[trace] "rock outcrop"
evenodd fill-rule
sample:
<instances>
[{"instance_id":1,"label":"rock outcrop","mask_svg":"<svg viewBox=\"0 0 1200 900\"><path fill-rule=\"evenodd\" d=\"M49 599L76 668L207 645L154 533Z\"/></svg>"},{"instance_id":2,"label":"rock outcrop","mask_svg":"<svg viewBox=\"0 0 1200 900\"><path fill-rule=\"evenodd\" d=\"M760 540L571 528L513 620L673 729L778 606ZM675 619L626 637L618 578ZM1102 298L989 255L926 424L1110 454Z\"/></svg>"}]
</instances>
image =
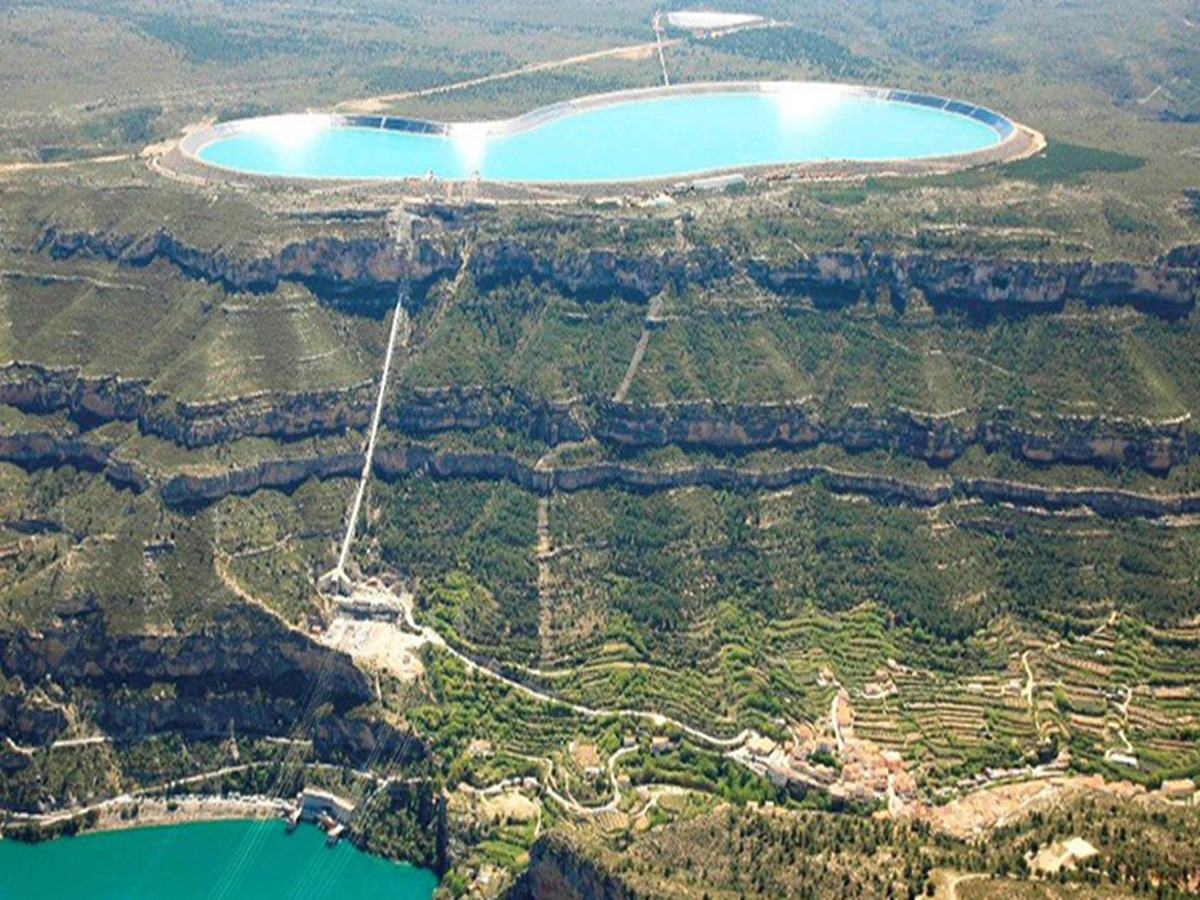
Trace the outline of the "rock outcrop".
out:
<instances>
[{"instance_id":1,"label":"rock outcrop","mask_svg":"<svg viewBox=\"0 0 1200 900\"><path fill-rule=\"evenodd\" d=\"M262 489L275 489L284 490L294 487L311 478L350 477L357 476L363 468L363 456L360 452L326 456L314 455L283 459L263 460L251 466L231 468L220 472L202 475L182 474L171 477L161 485L161 495L168 505L179 507L203 505L229 495L246 495Z\"/></svg>"},{"instance_id":2,"label":"rock outcrop","mask_svg":"<svg viewBox=\"0 0 1200 900\"><path fill-rule=\"evenodd\" d=\"M273 254L246 258L232 257L220 248L203 248L187 245L164 228L145 234L113 234L65 230L51 224L44 230L37 248L60 260L78 256L103 259L139 268L160 259L174 266L186 277L218 284L231 292L263 293L274 290L282 282L301 283L329 305L359 313L379 316L390 310L400 287L418 295L432 281L456 272L460 264L457 246L428 237L400 246L391 237L355 238L319 237L287 244Z\"/></svg>"},{"instance_id":3,"label":"rock outcrop","mask_svg":"<svg viewBox=\"0 0 1200 900\"><path fill-rule=\"evenodd\" d=\"M568 441L579 441L593 435L586 422L585 400L575 403L558 403L530 396L519 390L503 386L464 386L422 392L403 399L386 414L384 420L388 427L405 434L419 436L454 431L472 431L496 425L551 447Z\"/></svg>"},{"instance_id":4,"label":"rock outcrop","mask_svg":"<svg viewBox=\"0 0 1200 900\"><path fill-rule=\"evenodd\" d=\"M618 297L645 304L669 285L680 291L691 284L703 287L744 276L774 295L809 298L816 308L835 310L887 292L893 304L902 309L911 295L921 295L937 313L964 312L977 316L1016 315L1060 312L1070 300L1093 306L1129 306L1151 315L1174 319L1190 314L1200 293L1200 271L1194 263L1195 248L1178 248L1152 263L1070 261L1066 262L943 256L926 253L896 255L874 252L869 248L824 251L779 261L756 257L735 258L722 248L701 246L684 251L629 252L608 248L560 249L508 238L475 239L467 263L475 283L483 290L527 280L550 284L563 295L581 299ZM265 292L286 280L304 284L320 298L341 308L380 316L389 309L399 288L418 299L432 282L456 274L464 258L462 235L414 228L412 240L400 245L386 237L348 239L321 237L286 245L275 254L245 259L233 258L221 250L190 247L165 230L139 235L69 231L50 224L43 232L37 248L57 258L96 257L131 266L144 266L159 258L173 264L186 276L220 284L230 291Z\"/></svg>"},{"instance_id":5,"label":"rock outcrop","mask_svg":"<svg viewBox=\"0 0 1200 900\"><path fill-rule=\"evenodd\" d=\"M1034 464L1062 463L1136 467L1153 473L1165 473L1200 451L1200 435L1187 430L1184 422L1158 423L1090 417L1059 417L1019 423L1012 410L1000 409L981 414L975 423L967 416L951 418L896 408L877 410L861 406L851 407L835 418L824 416L803 404L728 405L711 403L648 405L600 403L591 434L607 444L633 449L669 446L720 452L740 452L770 448L796 449L829 444L850 452L884 450L937 465L950 464L976 445L990 452L1003 451L1024 462Z\"/></svg>"},{"instance_id":6,"label":"rock outcrop","mask_svg":"<svg viewBox=\"0 0 1200 900\"><path fill-rule=\"evenodd\" d=\"M1170 319L1185 317L1193 311L1200 291L1200 272L1185 265L1178 253L1169 254L1151 265L1122 262L1049 262L1018 259L989 259L913 254L896 256L865 251L820 252L783 263L749 259L745 271L761 287L780 296L809 297L817 308L843 308L886 291L893 305L902 310L911 296L920 296L938 313L961 312L980 317L1061 312L1070 300L1093 306L1129 306L1148 314Z\"/></svg>"},{"instance_id":7,"label":"rock outcrop","mask_svg":"<svg viewBox=\"0 0 1200 900\"><path fill-rule=\"evenodd\" d=\"M68 720L64 709L59 705L38 701L33 692L28 691L20 678L15 678L0 695L0 732L23 749L30 747L48 745L68 727Z\"/></svg>"},{"instance_id":8,"label":"rock outcrop","mask_svg":"<svg viewBox=\"0 0 1200 900\"><path fill-rule=\"evenodd\" d=\"M548 835L536 841L530 851L529 865L504 894L502 900L633 900L637 895L619 877L605 871L598 863L583 856L564 839L556 835Z\"/></svg>"},{"instance_id":9,"label":"rock outcrop","mask_svg":"<svg viewBox=\"0 0 1200 900\"><path fill-rule=\"evenodd\" d=\"M111 235L45 227L38 249L55 257L94 256L137 267L162 259L188 276L222 284L231 291L270 291L284 281L303 282L329 303L375 314L390 305L398 289L417 297L431 282L458 272L464 264L480 291L530 280L581 300L616 297L642 304L663 291L749 280L771 295L804 300L823 310L886 298L900 310L917 298L936 311L982 317L1060 312L1069 302L1097 306L1125 305L1167 319L1191 314L1200 288L1196 248L1180 247L1151 263L983 259L916 253L896 255L861 247L773 259L732 255L717 247L650 249L552 245L546 239L490 235L466 215L448 224L432 213L414 219L404 242L387 236L319 237L293 242L272 253L242 259L222 250L193 247L164 229L145 235ZM386 410L385 427L407 437L498 427L549 446L592 438L620 453L667 445L724 455L774 448L791 450L829 444L849 452L884 451L947 467L976 446L1033 465L1061 463L1133 468L1164 474L1200 452L1200 437L1185 424L1019 415L1006 409L970 410L951 418L895 408L819 411L803 404L639 406L586 397L569 405L548 403L503 386L432 391L404 398ZM0 401L34 412L66 410L83 427L114 419L136 422L140 430L192 449L250 436L287 439L333 433L364 425L370 414L372 385L365 383L344 391L269 393L197 403L175 402L140 382L13 364L0 376ZM948 494L993 497L1057 508L1064 504L1108 511L1104 514L1164 515L1189 507L1190 499L1110 492L1053 496L1039 488L958 480L933 486L810 465L763 471L709 463L662 472L616 463L537 471L510 457L485 453L439 454L417 447L383 453L376 463L382 473L424 469L442 477L505 477L538 492L613 484L644 491L688 484L773 487L820 477L851 490L916 503L941 503ZM228 494L294 486L306 479L353 475L362 460L356 452L325 456L281 457L222 472L174 475L161 486L164 498L175 507L206 503ZM0 458L31 461L77 460L144 488L145 479L120 469L97 444L25 435L0 443Z\"/></svg>"},{"instance_id":10,"label":"rock outcrop","mask_svg":"<svg viewBox=\"0 0 1200 900\"><path fill-rule=\"evenodd\" d=\"M116 459L106 444L74 436L62 436L49 432L0 433L0 461L12 463L27 469L52 468L69 465L83 470L102 472L114 486L140 492L150 487L150 477L137 464Z\"/></svg>"},{"instance_id":11,"label":"rock outcrop","mask_svg":"<svg viewBox=\"0 0 1200 900\"><path fill-rule=\"evenodd\" d=\"M28 686L50 683L110 739L119 743L157 734L178 734L189 740L225 739L232 729L240 736L294 736L301 727L320 759L355 764L379 757L405 762L422 759L426 750L422 741L379 720L356 715L356 708L374 701L374 689L348 656L320 645L251 606L235 606L219 612L211 623L182 634L115 634L108 631L98 610L72 617L42 633L19 629L0 633L0 685L8 684L0 699L0 729L32 747L46 747L62 736L68 724L63 706L32 703ZM53 806L51 797L27 802L24 811L39 812Z\"/></svg>"},{"instance_id":12,"label":"rock outcrop","mask_svg":"<svg viewBox=\"0 0 1200 900\"><path fill-rule=\"evenodd\" d=\"M1200 436L1183 422L1161 423L1093 417L1028 417L1020 423L1012 410L998 409L950 418L896 408L850 407L837 416L822 415L804 402L743 405L700 403L645 405L583 398L573 403L554 403L501 385L458 387L420 392L388 406L383 422L390 429L415 437L450 431L471 431L496 426L549 446L592 438L624 450L673 445L722 453L776 448L793 449L828 444L850 451L885 450L937 465L953 462L975 445L1033 464L1061 463L1132 467L1163 474L1200 452ZM0 369L0 402L34 413L66 412L84 428L115 420L136 422L141 432L193 449L253 436L287 440L341 432L366 425L375 388L367 382L345 391L272 392L201 402L173 402L148 390L144 382L114 377L86 377L76 371L15 362ZM72 461L86 468L106 468L115 481L144 489L147 479L112 459L107 450L74 437L56 441L42 434L0 437L0 460L57 464Z\"/></svg>"},{"instance_id":13,"label":"rock outcrop","mask_svg":"<svg viewBox=\"0 0 1200 900\"><path fill-rule=\"evenodd\" d=\"M211 624L182 635L112 634L105 628L101 614L77 616L52 629L41 632L18 631L0 635L0 667L7 678L18 677L30 685L47 678L68 689L79 687L106 692L114 690L140 691L156 685L172 685L175 703L225 696L246 698L256 691L289 705L297 716L319 683L323 700L339 713L373 700L373 690L347 656L323 647L248 606L221 612ZM153 729L141 727L148 717L136 702L100 712L109 733L133 736ZM158 702L155 717L170 719L174 706ZM235 719L251 715L249 710L239 713L231 706ZM216 730L228 733L227 717ZM247 721L248 728L262 723Z\"/></svg>"},{"instance_id":14,"label":"rock outcrop","mask_svg":"<svg viewBox=\"0 0 1200 900\"><path fill-rule=\"evenodd\" d=\"M833 492L871 497L880 501L929 507L961 498L1050 510L1088 510L1110 518L1153 518L1200 513L1200 494L1153 494L1106 488L1065 489L999 479L953 478L927 483L815 464L758 469L711 463L656 469L617 462L555 467L535 467L500 452L441 452L417 445L377 450L373 473L385 479L420 474L442 479L504 480L539 495L610 487L645 492L700 486L734 490L777 490L818 481ZM163 485L164 500L175 507L203 506L229 494L247 494L263 488L288 487L310 477L327 477L326 472L342 476L354 474L353 457L314 457L262 462L254 466L203 475L178 476Z\"/></svg>"},{"instance_id":15,"label":"rock outcrop","mask_svg":"<svg viewBox=\"0 0 1200 900\"><path fill-rule=\"evenodd\" d=\"M367 424L376 387L368 381L343 390L299 391L262 391L247 395L202 401L172 401L166 394L152 390L146 381L115 376L87 377L76 368L48 367L26 362L14 362L0 368L0 402L37 415L64 412L84 429L115 421L136 422L140 432L192 449L216 445L247 437L289 439L340 432Z\"/></svg>"},{"instance_id":16,"label":"rock outcrop","mask_svg":"<svg viewBox=\"0 0 1200 900\"><path fill-rule=\"evenodd\" d=\"M727 254L715 248L698 248L688 252L671 251L661 254L624 254L611 249L549 250L511 240L503 239L477 242L470 257L469 269L477 286L486 291L498 286L528 280L552 285L560 294L580 299L619 297L637 303L645 303L671 285L678 291L689 285L707 286L737 274L737 268Z\"/></svg>"},{"instance_id":17,"label":"rock outcrop","mask_svg":"<svg viewBox=\"0 0 1200 900\"><path fill-rule=\"evenodd\" d=\"M150 394L146 381L115 376L85 377L77 369L47 367L33 363L13 362L0 368L0 402L29 412L44 413L64 411L82 422L134 421L147 414L161 398Z\"/></svg>"}]
</instances>

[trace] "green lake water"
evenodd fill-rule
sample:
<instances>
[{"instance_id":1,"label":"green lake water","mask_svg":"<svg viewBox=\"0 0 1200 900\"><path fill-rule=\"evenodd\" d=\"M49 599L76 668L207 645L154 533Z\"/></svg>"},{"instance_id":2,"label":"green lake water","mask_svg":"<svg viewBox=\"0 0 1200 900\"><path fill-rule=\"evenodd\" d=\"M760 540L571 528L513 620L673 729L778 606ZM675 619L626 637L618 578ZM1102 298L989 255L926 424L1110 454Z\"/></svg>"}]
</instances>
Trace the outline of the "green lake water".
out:
<instances>
[{"instance_id":1,"label":"green lake water","mask_svg":"<svg viewBox=\"0 0 1200 900\"><path fill-rule=\"evenodd\" d=\"M327 849L324 833L314 826L302 825L289 835L282 821L245 821L239 820L160 826L88 834L33 844L0 840L0 900L220 900L321 900L334 897L349 900L429 900L438 882L432 871L367 855L344 842Z\"/></svg>"}]
</instances>

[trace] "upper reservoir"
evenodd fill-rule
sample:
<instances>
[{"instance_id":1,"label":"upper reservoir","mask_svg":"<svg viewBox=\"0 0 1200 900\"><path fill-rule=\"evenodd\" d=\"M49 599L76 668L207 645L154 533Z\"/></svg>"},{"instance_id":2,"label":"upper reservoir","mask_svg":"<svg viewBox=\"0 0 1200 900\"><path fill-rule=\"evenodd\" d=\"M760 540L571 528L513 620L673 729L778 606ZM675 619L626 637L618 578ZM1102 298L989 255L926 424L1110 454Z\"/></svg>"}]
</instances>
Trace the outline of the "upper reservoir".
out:
<instances>
[{"instance_id":1,"label":"upper reservoir","mask_svg":"<svg viewBox=\"0 0 1200 900\"><path fill-rule=\"evenodd\" d=\"M351 897L355 900L429 900L438 882L431 871L367 855L346 844L326 848L326 835L315 827L302 827L289 835L281 821L250 821L238 820L136 828L59 839L31 845L11 840L0 841L0 900L163 900L199 900L218 897L228 900L281 900L301 897L314 899Z\"/></svg>"},{"instance_id":2,"label":"upper reservoir","mask_svg":"<svg viewBox=\"0 0 1200 900\"><path fill-rule=\"evenodd\" d=\"M547 107L507 121L447 124L386 117L311 115L274 116L222 124L190 136L184 143L185 152L207 164L246 173L289 177L366 179L424 177L530 183L626 182L763 166L831 161L874 162L958 157L998 146L1014 133L1012 122L986 109L924 94L840 85L768 82L745 85L692 85L587 98Z\"/></svg>"}]
</instances>

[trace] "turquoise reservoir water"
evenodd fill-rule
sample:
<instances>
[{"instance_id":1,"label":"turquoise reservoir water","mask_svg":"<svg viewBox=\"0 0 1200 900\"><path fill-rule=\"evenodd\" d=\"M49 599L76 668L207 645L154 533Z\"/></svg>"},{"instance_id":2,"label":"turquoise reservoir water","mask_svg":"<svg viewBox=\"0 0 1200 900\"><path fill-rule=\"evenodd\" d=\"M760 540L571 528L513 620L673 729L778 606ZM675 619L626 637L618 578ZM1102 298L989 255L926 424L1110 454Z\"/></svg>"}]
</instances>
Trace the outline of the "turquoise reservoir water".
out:
<instances>
[{"instance_id":1,"label":"turquoise reservoir water","mask_svg":"<svg viewBox=\"0 0 1200 900\"><path fill-rule=\"evenodd\" d=\"M424 176L429 172L443 179L465 179L477 173L484 179L517 182L578 182L621 181L679 175L755 165L831 160L871 161L927 158L980 150L998 144L1001 135L986 123L949 111L855 94L823 86L799 84L768 92L732 92L685 94L627 100L583 109L505 134L489 123L451 125L448 135L336 125L324 116L283 116L250 121L243 130L215 138L196 153L203 162L251 173L289 176L367 178Z\"/></svg>"},{"instance_id":2,"label":"turquoise reservoir water","mask_svg":"<svg viewBox=\"0 0 1200 900\"><path fill-rule=\"evenodd\" d=\"M433 872L369 856L344 843L326 849L324 834L314 826L302 826L289 836L282 822L221 821L103 832L30 845L0 840L0 900L231 900L323 900L327 898L429 900L437 883Z\"/></svg>"}]
</instances>

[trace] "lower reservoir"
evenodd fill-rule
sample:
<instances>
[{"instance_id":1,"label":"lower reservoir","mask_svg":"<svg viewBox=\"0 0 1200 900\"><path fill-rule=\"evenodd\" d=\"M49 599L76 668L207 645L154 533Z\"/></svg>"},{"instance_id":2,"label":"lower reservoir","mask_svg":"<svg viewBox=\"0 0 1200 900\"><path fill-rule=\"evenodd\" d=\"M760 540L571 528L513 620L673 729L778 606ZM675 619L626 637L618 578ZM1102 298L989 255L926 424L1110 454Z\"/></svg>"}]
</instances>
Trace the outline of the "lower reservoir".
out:
<instances>
[{"instance_id":1,"label":"lower reservoir","mask_svg":"<svg viewBox=\"0 0 1200 900\"><path fill-rule=\"evenodd\" d=\"M438 880L429 870L368 855L343 842L328 849L325 834L316 827L302 826L289 835L282 821L233 820L147 827L95 833L31 844L0 840L0 900L204 900L263 900L349 898L356 900L430 900Z\"/></svg>"}]
</instances>

